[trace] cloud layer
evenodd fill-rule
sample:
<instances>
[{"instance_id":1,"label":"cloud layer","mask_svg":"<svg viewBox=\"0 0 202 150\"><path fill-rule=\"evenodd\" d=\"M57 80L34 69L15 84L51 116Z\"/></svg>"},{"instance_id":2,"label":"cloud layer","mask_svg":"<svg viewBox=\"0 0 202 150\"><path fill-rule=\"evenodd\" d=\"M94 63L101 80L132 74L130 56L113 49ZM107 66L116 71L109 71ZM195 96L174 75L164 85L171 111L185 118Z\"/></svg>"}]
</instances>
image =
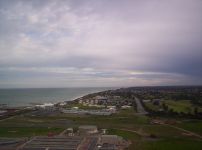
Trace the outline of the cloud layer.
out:
<instances>
[{"instance_id":1,"label":"cloud layer","mask_svg":"<svg viewBox=\"0 0 202 150\"><path fill-rule=\"evenodd\" d=\"M61 87L84 86L131 86L154 85L173 85L202 84L202 41L201 43L202 35L202 1L196 0L180 0L160 1L154 0L150 1L114 0L69 0L61 1L47 0L42 1L36 0L19 0L15 1L5 0L0 0L0 87Z\"/></svg>"}]
</instances>

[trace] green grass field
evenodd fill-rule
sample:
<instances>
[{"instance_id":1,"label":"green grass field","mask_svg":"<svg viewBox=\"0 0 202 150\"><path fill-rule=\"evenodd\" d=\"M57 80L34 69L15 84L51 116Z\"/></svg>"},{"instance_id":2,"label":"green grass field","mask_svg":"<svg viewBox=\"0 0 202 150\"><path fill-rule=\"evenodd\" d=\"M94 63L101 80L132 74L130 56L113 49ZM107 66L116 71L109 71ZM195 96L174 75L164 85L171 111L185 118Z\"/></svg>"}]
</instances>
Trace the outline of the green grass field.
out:
<instances>
[{"instance_id":1,"label":"green grass field","mask_svg":"<svg viewBox=\"0 0 202 150\"><path fill-rule=\"evenodd\" d=\"M125 110L120 110L119 114L114 114L110 116L104 116L84 115L60 114L53 116L42 117L32 116L25 116L21 115L8 119L0 121L0 137L29 137L37 135L47 135L49 132L58 133L65 129L65 128L72 127L76 128L80 125L96 125L100 128L106 128L109 134L115 134L121 136L125 139L131 141L132 143L129 148L129 150L180 150L197 150L201 149L202 143L199 139L192 137L188 137L182 134L182 132L177 129L169 127L170 126L150 124L150 118L146 116L141 115L137 115L133 109L127 109ZM201 121L182 121L176 125L185 129L201 134L202 125ZM156 136L156 139L147 138L152 134ZM138 131L138 134L130 131L125 131L127 130Z\"/></svg>"},{"instance_id":2,"label":"green grass field","mask_svg":"<svg viewBox=\"0 0 202 150\"><path fill-rule=\"evenodd\" d=\"M114 134L122 137L127 140L138 140L142 137L141 136L135 133L129 131L125 131L120 129L111 129L107 130L107 133L110 134Z\"/></svg>"},{"instance_id":3,"label":"green grass field","mask_svg":"<svg viewBox=\"0 0 202 150\"><path fill-rule=\"evenodd\" d=\"M0 127L0 137L28 137L40 135L48 135L48 133L58 134L59 133L63 131L65 129L61 128L58 128L54 127L56 128L40 127Z\"/></svg>"},{"instance_id":4,"label":"green grass field","mask_svg":"<svg viewBox=\"0 0 202 150\"><path fill-rule=\"evenodd\" d=\"M186 100L176 101L170 100L166 100L165 103L169 106L167 107L171 108L176 112L185 112L183 113L193 112L192 103L191 105L190 101Z\"/></svg>"},{"instance_id":5,"label":"green grass field","mask_svg":"<svg viewBox=\"0 0 202 150\"><path fill-rule=\"evenodd\" d=\"M201 135L202 135L202 120L190 120L186 121L182 121L182 123L177 124L177 126L187 130L192 131Z\"/></svg>"},{"instance_id":6,"label":"green grass field","mask_svg":"<svg viewBox=\"0 0 202 150\"><path fill-rule=\"evenodd\" d=\"M144 104L146 105L145 106L151 109L152 110L157 111L162 108L161 105L153 105L153 103L152 102L148 102Z\"/></svg>"},{"instance_id":7,"label":"green grass field","mask_svg":"<svg viewBox=\"0 0 202 150\"><path fill-rule=\"evenodd\" d=\"M188 100L180 100L176 101L172 100L163 100L165 101L161 101L159 105L154 105L152 104L154 103L150 102L145 103L146 107L147 107L155 111L158 111L163 108L162 105L164 102L168 107L168 109L173 109L174 113L175 112L181 113L179 112L189 113L193 114L194 112L195 107L197 107L199 112L202 112L202 108L198 106L194 105Z\"/></svg>"},{"instance_id":8,"label":"green grass field","mask_svg":"<svg viewBox=\"0 0 202 150\"><path fill-rule=\"evenodd\" d=\"M131 149L135 150L201 150L202 144L202 142L200 141L193 140L179 139L168 139L164 140L159 140L154 142L152 141L141 141L135 145L134 146L134 147L130 149L133 150Z\"/></svg>"}]
</instances>

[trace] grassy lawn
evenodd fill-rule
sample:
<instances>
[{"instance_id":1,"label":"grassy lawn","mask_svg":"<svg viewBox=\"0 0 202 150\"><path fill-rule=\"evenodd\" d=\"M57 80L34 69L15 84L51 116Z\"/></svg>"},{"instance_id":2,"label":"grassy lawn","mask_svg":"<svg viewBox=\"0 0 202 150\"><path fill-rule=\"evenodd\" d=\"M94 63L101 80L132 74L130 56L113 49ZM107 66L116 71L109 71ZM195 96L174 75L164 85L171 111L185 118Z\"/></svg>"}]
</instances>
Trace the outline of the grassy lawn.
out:
<instances>
[{"instance_id":1,"label":"grassy lawn","mask_svg":"<svg viewBox=\"0 0 202 150\"><path fill-rule=\"evenodd\" d=\"M77 126L86 124L87 125L91 124L92 125L96 125L100 128L109 128L122 127L133 128L133 126L141 124L147 124L149 121L148 117L144 116L135 115L134 111L133 109L129 110L121 110L119 114L114 114L109 116L105 116L85 115L79 115L65 114L61 114L54 116L41 117L33 116L25 117L27 116L17 116L13 118L5 120L0 122L0 127L33 127L48 127L46 126L53 127L61 127L65 128L73 126ZM65 120L70 122L69 124L61 123L57 123L61 120Z\"/></svg>"},{"instance_id":2,"label":"grassy lawn","mask_svg":"<svg viewBox=\"0 0 202 150\"><path fill-rule=\"evenodd\" d=\"M140 115L136 115L134 110L132 109L120 110L119 113L108 116L81 115L64 114L60 114L53 116L42 117L32 116L17 116L6 120L0 121L0 137L29 137L37 135L46 135L50 132L55 133L60 133L64 129L70 127L77 127L80 125L96 125L100 128L104 128L108 129L108 134L113 134L121 136L125 139L131 141L132 143L129 148L129 150L183 150L199 150L202 146L202 142L191 137L187 137L180 131L174 128L168 126L151 124L149 123L150 118L146 116ZM176 125L178 126L191 131L195 131L197 133L202 133L202 121L182 121ZM150 136L151 134L156 135L157 139L152 140L145 138ZM131 130L136 131L142 135L141 136L133 132L121 130L122 129L127 129ZM71 121L71 124L59 123L57 121Z\"/></svg>"},{"instance_id":3,"label":"grassy lawn","mask_svg":"<svg viewBox=\"0 0 202 150\"><path fill-rule=\"evenodd\" d=\"M128 116L136 113L134 109L135 108L128 108L126 109L121 109L118 114L118 115L123 116Z\"/></svg>"},{"instance_id":4,"label":"grassy lawn","mask_svg":"<svg viewBox=\"0 0 202 150\"><path fill-rule=\"evenodd\" d=\"M165 139L167 140L151 141L141 141L135 145L134 144L133 150L201 150L202 144L202 142L200 141L191 140L181 139ZM130 149L132 150L132 148Z\"/></svg>"},{"instance_id":5,"label":"grassy lawn","mask_svg":"<svg viewBox=\"0 0 202 150\"><path fill-rule=\"evenodd\" d=\"M174 112L178 112L178 113L180 112L189 113L189 112L193 114L194 112L195 107L197 107L199 112L202 112L202 108L194 105L188 100L180 100L176 101L172 100L163 100L165 101L161 101L159 105L154 105L152 104L154 103L150 102L145 103L146 106L151 109L155 111L159 111L158 110L163 108L162 105L163 102L167 105L169 109L173 109Z\"/></svg>"},{"instance_id":6,"label":"grassy lawn","mask_svg":"<svg viewBox=\"0 0 202 150\"><path fill-rule=\"evenodd\" d=\"M172 128L168 126L162 125L145 125L140 127L141 130L149 135L154 134L152 135L156 135L156 137L162 139L167 138L171 138L175 137L176 139L176 137L181 138L179 137L184 137L184 135L182 135L182 131L177 130L179 129Z\"/></svg>"},{"instance_id":7,"label":"grassy lawn","mask_svg":"<svg viewBox=\"0 0 202 150\"><path fill-rule=\"evenodd\" d=\"M202 135L202 121L201 120L197 120L193 121L195 120L192 120L188 121L184 121L181 123L177 124L177 126L190 131L197 133L201 135Z\"/></svg>"},{"instance_id":8,"label":"grassy lawn","mask_svg":"<svg viewBox=\"0 0 202 150\"><path fill-rule=\"evenodd\" d=\"M148 102L144 104L146 105L145 106L151 109L152 110L157 111L162 107L159 105L153 105L153 103L152 102Z\"/></svg>"},{"instance_id":9,"label":"grassy lawn","mask_svg":"<svg viewBox=\"0 0 202 150\"><path fill-rule=\"evenodd\" d=\"M195 107L197 107L199 112L202 112L202 108L198 106L194 105L188 100L180 100L176 101L170 100L166 100L165 103L169 106L167 107L171 108L176 112L180 112L189 113L189 112L193 114L194 112Z\"/></svg>"},{"instance_id":10,"label":"grassy lawn","mask_svg":"<svg viewBox=\"0 0 202 150\"><path fill-rule=\"evenodd\" d=\"M111 134L114 135L112 134L117 135L122 137L126 140L138 140L142 137L141 136L135 133L129 131L125 131L117 129L109 129L108 131L107 129L107 134Z\"/></svg>"},{"instance_id":11,"label":"grassy lawn","mask_svg":"<svg viewBox=\"0 0 202 150\"><path fill-rule=\"evenodd\" d=\"M36 127L1 127L0 130L0 137L29 137L39 135L46 135L51 132L52 133L57 134L64 130L63 128L51 128L45 127L47 128L43 127L38 128Z\"/></svg>"},{"instance_id":12,"label":"grassy lawn","mask_svg":"<svg viewBox=\"0 0 202 150\"><path fill-rule=\"evenodd\" d=\"M190 102L191 101L185 100L176 101L170 100L166 100L165 103L169 106L167 107L171 108L176 112L182 112L186 113L191 112L193 113L193 110L194 108Z\"/></svg>"},{"instance_id":13,"label":"grassy lawn","mask_svg":"<svg viewBox=\"0 0 202 150\"><path fill-rule=\"evenodd\" d=\"M123 137L124 139L129 140L133 143L127 148L130 150L200 150L202 145L202 142L198 140L194 140L178 135L180 136L176 136L180 133L176 130L168 127L162 126L146 126L142 128L149 133L151 133L157 135L158 138L155 140L151 140L145 139L137 134L129 131L125 131L116 129L110 129L108 130L108 134L115 134Z\"/></svg>"}]
</instances>

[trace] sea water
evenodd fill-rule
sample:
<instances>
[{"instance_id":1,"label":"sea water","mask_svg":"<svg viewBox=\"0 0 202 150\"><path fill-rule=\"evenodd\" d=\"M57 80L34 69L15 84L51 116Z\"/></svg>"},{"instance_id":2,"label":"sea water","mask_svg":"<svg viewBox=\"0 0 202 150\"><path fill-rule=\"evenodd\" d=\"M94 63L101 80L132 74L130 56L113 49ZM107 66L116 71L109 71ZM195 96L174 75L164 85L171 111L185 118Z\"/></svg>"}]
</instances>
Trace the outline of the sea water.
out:
<instances>
[{"instance_id":1,"label":"sea water","mask_svg":"<svg viewBox=\"0 0 202 150\"><path fill-rule=\"evenodd\" d=\"M54 103L66 101L70 101L81 96L83 96L87 94L97 92L112 89L114 88L107 88L101 87L103 88L40 88L16 89L0 89L0 104L5 104L12 107L26 106L30 106L34 104Z\"/></svg>"}]
</instances>

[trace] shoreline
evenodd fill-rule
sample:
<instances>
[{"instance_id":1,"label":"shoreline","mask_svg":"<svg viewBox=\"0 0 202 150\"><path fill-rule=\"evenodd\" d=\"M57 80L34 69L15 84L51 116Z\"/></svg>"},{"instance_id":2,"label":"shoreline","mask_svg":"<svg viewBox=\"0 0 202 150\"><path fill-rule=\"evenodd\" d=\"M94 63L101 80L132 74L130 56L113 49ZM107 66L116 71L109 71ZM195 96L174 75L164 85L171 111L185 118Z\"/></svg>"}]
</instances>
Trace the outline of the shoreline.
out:
<instances>
[{"instance_id":1,"label":"shoreline","mask_svg":"<svg viewBox=\"0 0 202 150\"><path fill-rule=\"evenodd\" d=\"M0 105L3 105L1 106L5 105L5 109L24 109L32 107L40 106L44 107L42 106L49 105L59 105L63 103L66 103L75 101L83 97L88 95L97 93L106 91L110 90L114 90L118 88L109 88L111 89L101 90L96 91L92 92L89 92L85 94L81 94L78 96L76 96L68 100L59 101L53 102L49 102L51 101L42 103L40 102L31 102L27 104L23 105L15 106L3 103L0 103ZM1 108L0 109L4 109L3 107Z\"/></svg>"}]
</instances>

